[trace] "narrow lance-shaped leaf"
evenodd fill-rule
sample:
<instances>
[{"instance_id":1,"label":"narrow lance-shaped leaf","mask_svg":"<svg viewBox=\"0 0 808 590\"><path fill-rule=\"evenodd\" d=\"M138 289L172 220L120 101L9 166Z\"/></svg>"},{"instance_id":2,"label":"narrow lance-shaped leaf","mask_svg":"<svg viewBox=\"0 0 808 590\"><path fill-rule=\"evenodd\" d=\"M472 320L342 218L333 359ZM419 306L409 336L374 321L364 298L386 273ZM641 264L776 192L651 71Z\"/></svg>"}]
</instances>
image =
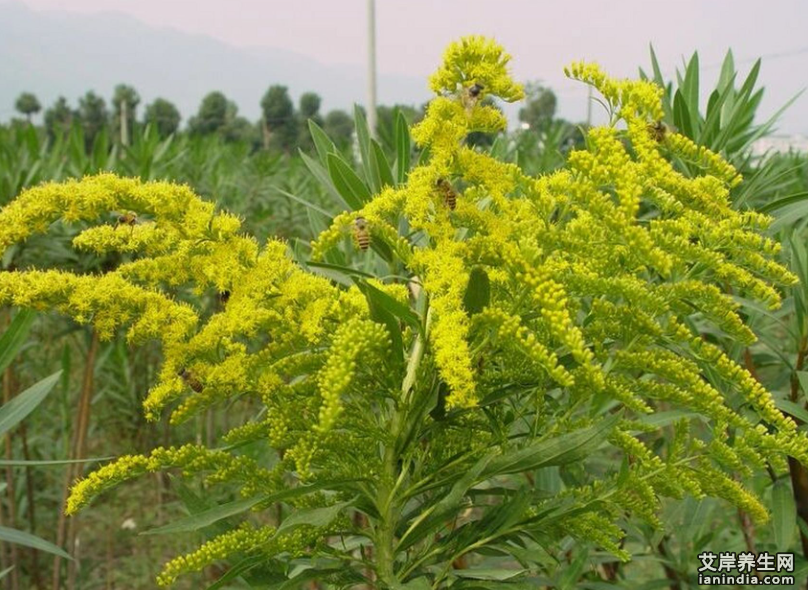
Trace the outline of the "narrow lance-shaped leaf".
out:
<instances>
[{"instance_id":1,"label":"narrow lance-shaped leaf","mask_svg":"<svg viewBox=\"0 0 808 590\"><path fill-rule=\"evenodd\" d=\"M371 166L370 155L371 151L370 142L371 136L367 121L361 108L359 105L355 105L354 110L355 127L361 160L365 177L374 192L378 192L379 186L373 182L373 176Z\"/></svg>"},{"instance_id":2,"label":"narrow lance-shaped leaf","mask_svg":"<svg viewBox=\"0 0 808 590\"><path fill-rule=\"evenodd\" d=\"M343 509L351 505L353 501L346 501L325 507L300 510L285 518L277 530L277 534L302 525L308 525L316 527L322 527L331 523Z\"/></svg>"},{"instance_id":3,"label":"narrow lance-shaped leaf","mask_svg":"<svg viewBox=\"0 0 808 590\"><path fill-rule=\"evenodd\" d=\"M584 459L600 446L619 419L620 414L614 414L599 421L591 427L538 442L495 458L488 466L485 472L486 477L527 471L541 467L566 464Z\"/></svg>"},{"instance_id":4,"label":"narrow lance-shaped leaf","mask_svg":"<svg viewBox=\"0 0 808 590\"><path fill-rule=\"evenodd\" d=\"M327 166L327 155L330 153L336 153L337 150L334 144L322 128L313 120L309 118L308 123L309 129L320 161L323 166Z\"/></svg>"},{"instance_id":5,"label":"narrow lance-shaped leaf","mask_svg":"<svg viewBox=\"0 0 808 590\"><path fill-rule=\"evenodd\" d=\"M463 302L465 309L470 316L478 313L484 309L490 302L490 282L487 272L481 267L474 267L471 271L468 284Z\"/></svg>"},{"instance_id":6,"label":"narrow lance-shaped leaf","mask_svg":"<svg viewBox=\"0 0 808 590\"><path fill-rule=\"evenodd\" d=\"M396 119L395 137L396 147L396 166L397 182L402 185L406 180L410 167L411 145L409 127L403 114L399 109Z\"/></svg>"},{"instance_id":7,"label":"narrow lance-shaped leaf","mask_svg":"<svg viewBox=\"0 0 808 590\"><path fill-rule=\"evenodd\" d=\"M325 480L314 484L290 488L274 493L235 501L199 510L193 510L189 516L164 526L146 531L140 534L147 535L171 534L196 531L207 527L224 519L244 513L260 503L270 503L279 502L306 495L325 488L335 488L342 484L356 480Z\"/></svg>"},{"instance_id":8,"label":"narrow lance-shaped leaf","mask_svg":"<svg viewBox=\"0 0 808 590\"><path fill-rule=\"evenodd\" d=\"M0 527L0 541L25 546L56 555L66 559L73 559L67 553L57 546L43 539L25 532L5 527Z\"/></svg>"},{"instance_id":9,"label":"narrow lance-shaped leaf","mask_svg":"<svg viewBox=\"0 0 808 590\"><path fill-rule=\"evenodd\" d=\"M780 478L774 484L772 490L772 523L775 541L778 551L784 551L789 548L796 532L796 525L797 517L794 499L789 480L785 478Z\"/></svg>"},{"instance_id":10,"label":"narrow lance-shaped leaf","mask_svg":"<svg viewBox=\"0 0 808 590\"><path fill-rule=\"evenodd\" d=\"M371 160L379 180L379 191L385 186L391 187L395 185L391 168L383 151L380 145L377 141L373 140L371 142Z\"/></svg>"},{"instance_id":11,"label":"narrow lance-shaped leaf","mask_svg":"<svg viewBox=\"0 0 808 590\"><path fill-rule=\"evenodd\" d=\"M5 404L0 407L0 435L4 434L14 427L37 407L44 399L53 388L60 378L61 371L56 373L40 381L15 397Z\"/></svg>"},{"instance_id":12,"label":"narrow lance-shaped leaf","mask_svg":"<svg viewBox=\"0 0 808 590\"><path fill-rule=\"evenodd\" d=\"M304 164L310 172L313 175L335 200L340 208L344 209L348 208L348 204L336 188L329 175L328 171L318 162L300 150L299 153Z\"/></svg>"},{"instance_id":13,"label":"narrow lance-shaped leaf","mask_svg":"<svg viewBox=\"0 0 808 590\"><path fill-rule=\"evenodd\" d=\"M354 210L361 209L363 205L369 201L371 197L371 193L356 173L341 158L334 154L328 154L327 158L329 175L333 183L337 190L349 206Z\"/></svg>"},{"instance_id":14,"label":"narrow lance-shaped leaf","mask_svg":"<svg viewBox=\"0 0 808 590\"><path fill-rule=\"evenodd\" d=\"M365 281L361 281L357 284L367 297L372 297L381 306L386 309L396 317L417 329L421 329L421 324L419 316L408 306L395 299L391 296L375 287Z\"/></svg>"},{"instance_id":15,"label":"narrow lance-shaped leaf","mask_svg":"<svg viewBox=\"0 0 808 590\"><path fill-rule=\"evenodd\" d=\"M0 338L0 372L4 371L11 363L25 342L31 326L36 316L36 312L29 309L23 309L17 313L9 326Z\"/></svg>"}]
</instances>

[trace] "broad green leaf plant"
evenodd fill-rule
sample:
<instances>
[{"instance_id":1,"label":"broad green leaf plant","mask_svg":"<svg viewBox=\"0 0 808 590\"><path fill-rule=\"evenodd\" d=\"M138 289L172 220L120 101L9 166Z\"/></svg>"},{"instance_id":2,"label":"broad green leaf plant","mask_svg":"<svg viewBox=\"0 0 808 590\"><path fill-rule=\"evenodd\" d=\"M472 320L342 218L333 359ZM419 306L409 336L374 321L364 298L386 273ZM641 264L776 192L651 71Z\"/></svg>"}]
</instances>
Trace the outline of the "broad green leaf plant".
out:
<instances>
[{"instance_id":1,"label":"broad green leaf plant","mask_svg":"<svg viewBox=\"0 0 808 590\"><path fill-rule=\"evenodd\" d=\"M311 245L311 259L328 261L329 277L294 259L286 244L274 239L261 244L243 233L239 219L198 198L187 186L102 175L29 189L0 212L0 247L7 248L56 224L82 224L73 247L99 254L120 253L122 263L97 275L31 268L0 273L0 302L27 308L57 311L93 325L105 339L124 329L133 345L152 338L162 342L164 361L159 379L143 402L146 416L179 424L210 408L253 408L255 418L230 430L214 448L192 443L119 458L75 484L66 508L72 515L111 487L147 473L168 470L206 486L194 514L155 533L203 530L213 535L196 550L167 562L157 578L162 586L225 559L232 566L215 588L239 576L254 585L294 589L311 580L337 588L502 588L537 582L554 551L567 540L591 544L626 560L621 524L638 519L658 527L660 498L719 497L764 521L768 509L737 481L759 467L785 471L787 456L808 463L808 439L746 370L727 357L714 333L743 344L755 340L727 290L777 308L780 287L797 281L777 260L779 245L762 235L768 216L731 209L728 191L743 180L723 158L672 130L660 133L662 89L650 81L612 80L593 64L573 63L566 74L595 87L611 111L610 123L587 131L586 148L571 152L565 168L535 178L466 144L469 132L496 132L507 125L502 113L481 99L519 100L523 90L508 74L509 56L492 40L470 36L450 45L430 84L436 96L411 134L423 155L412 169L402 152L394 174L370 140L360 137L369 188L320 135L314 138L323 165L311 159L313 169L330 175L347 207ZM699 173L686 178L670 162L688 161Z\"/></svg>"}]
</instances>

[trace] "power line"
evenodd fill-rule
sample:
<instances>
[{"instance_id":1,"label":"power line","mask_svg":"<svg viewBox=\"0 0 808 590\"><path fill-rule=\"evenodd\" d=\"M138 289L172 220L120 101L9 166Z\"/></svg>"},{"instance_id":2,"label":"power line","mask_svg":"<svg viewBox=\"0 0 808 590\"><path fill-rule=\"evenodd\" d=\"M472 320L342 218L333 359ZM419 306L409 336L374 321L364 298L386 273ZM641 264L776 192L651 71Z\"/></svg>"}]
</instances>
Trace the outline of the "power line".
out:
<instances>
[{"instance_id":1,"label":"power line","mask_svg":"<svg viewBox=\"0 0 808 590\"><path fill-rule=\"evenodd\" d=\"M777 59L791 57L806 54L808 54L808 47L803 47L797 49L760 55L755 57L747 58L735 61L735 65L756 62L758 59L770 61ZM709 69L723 66L723 59L722 61L703 66L703 69Z\"/></svg>"}]
</instances>

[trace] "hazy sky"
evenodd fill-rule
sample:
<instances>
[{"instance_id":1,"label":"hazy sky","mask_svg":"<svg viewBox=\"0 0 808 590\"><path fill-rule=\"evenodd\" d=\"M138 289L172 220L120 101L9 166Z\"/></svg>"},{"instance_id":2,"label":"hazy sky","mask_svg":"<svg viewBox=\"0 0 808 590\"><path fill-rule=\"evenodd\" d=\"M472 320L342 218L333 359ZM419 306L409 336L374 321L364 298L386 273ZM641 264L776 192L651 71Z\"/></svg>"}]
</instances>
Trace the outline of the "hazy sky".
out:
<instances>
[{"instance_id":1,"label":"hazy sky","mask_svg":"<svg viewBox=\"0 0 808 590\"><path fill-rule=\"evenodd\" d=\"M560 100L585 110L585 89L563 78L562 65L579 58L598 61L614 74L635 76L638 66L648 64L648 44L652 41L663 64L669 71L681 63L681 58L697 49L709 74L717 75L717 66L728 48L732 48L739 66L747 70L753 57L764 56L762 79L768 90L763 109L769 113L808 84L808 1L804 0L507 0L376 0L378 67L381 72L423 77L434 69L447 42L464 34L477 33L495 36L514 55L513 68L519 79L543 79L555 88ZM304 54L325 63L361 64L365 61L366 0L22 0L33 8L81 12L120 11L150 24L207 35L237 46L270 46ZM791 131L808 132L808 99L803 95L791 109L782 127Z\"/></svg>"}]
</instances>

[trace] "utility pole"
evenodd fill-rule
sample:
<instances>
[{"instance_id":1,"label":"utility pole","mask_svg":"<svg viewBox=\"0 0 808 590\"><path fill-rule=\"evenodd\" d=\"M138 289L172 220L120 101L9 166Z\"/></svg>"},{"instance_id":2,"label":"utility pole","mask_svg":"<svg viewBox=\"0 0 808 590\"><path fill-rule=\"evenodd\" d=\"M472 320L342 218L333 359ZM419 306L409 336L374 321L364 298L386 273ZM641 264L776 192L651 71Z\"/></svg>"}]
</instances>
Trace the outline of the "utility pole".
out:
<instances>
[{"instance_id":1,"label":"utility pole","mask_svg":"<svg viewBox=\"0 0 808 590\"><path fill-rule=\"evenodd\" d=\"M367 111L368 123L371 137L376 137L377 118L376 75L376 55L375 22L375 0L368 0L367 6L368 18L368 44Z\"/></svg>"}]
</instances>

